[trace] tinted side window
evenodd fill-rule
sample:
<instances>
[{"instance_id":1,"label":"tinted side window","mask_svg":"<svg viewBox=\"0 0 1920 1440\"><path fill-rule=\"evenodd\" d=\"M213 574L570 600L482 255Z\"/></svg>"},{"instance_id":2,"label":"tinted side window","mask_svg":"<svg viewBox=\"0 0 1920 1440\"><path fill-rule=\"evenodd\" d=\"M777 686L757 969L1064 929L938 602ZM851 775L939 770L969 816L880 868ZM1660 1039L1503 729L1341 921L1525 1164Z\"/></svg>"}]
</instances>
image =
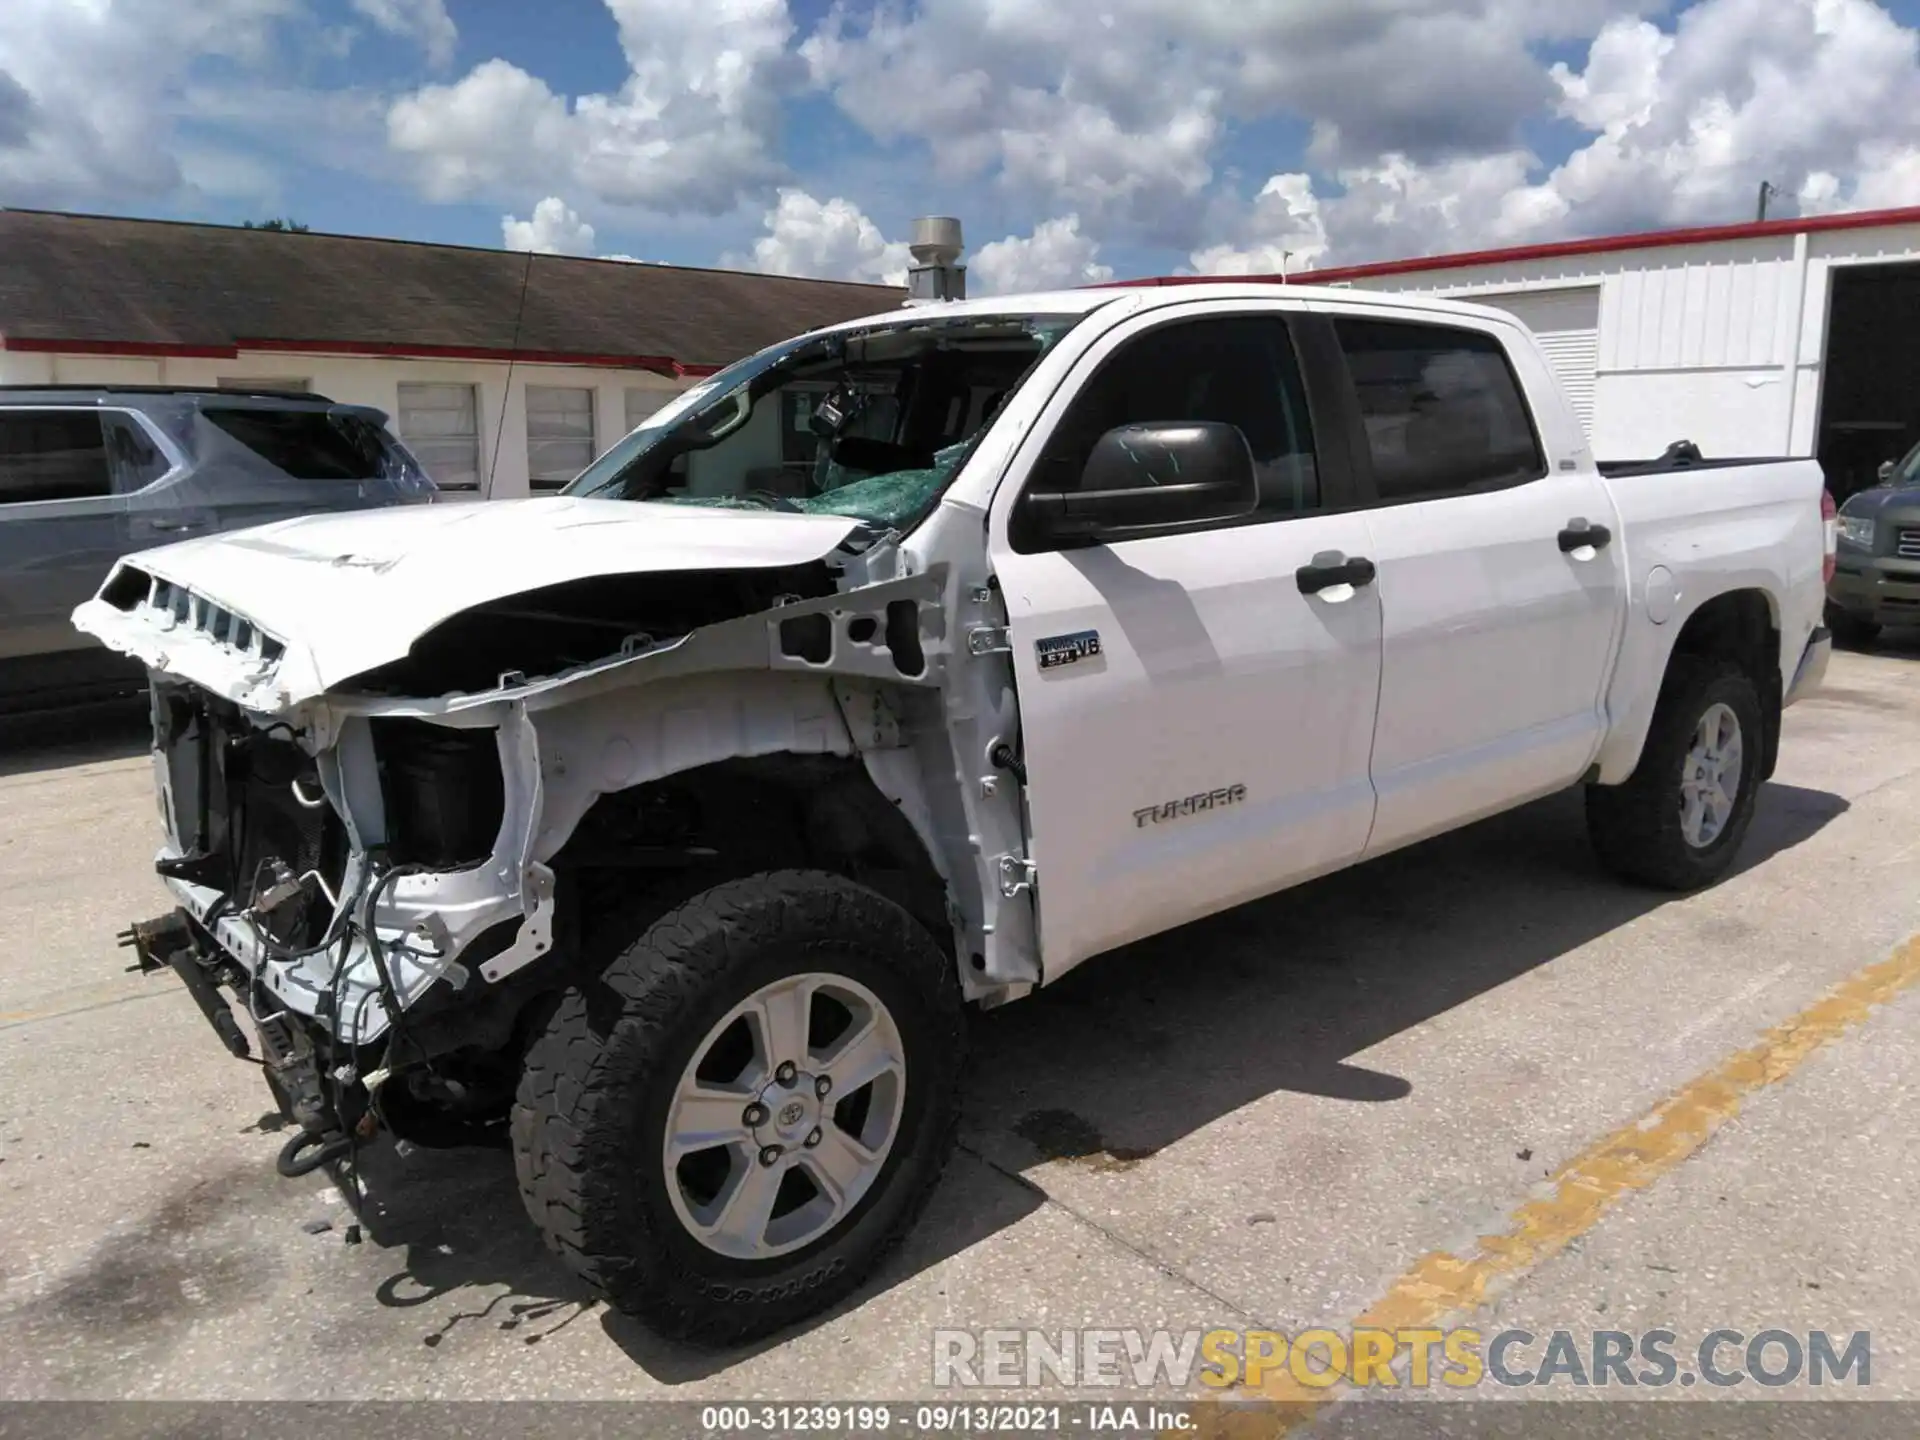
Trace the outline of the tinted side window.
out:
<instances>
[{"instance_id":1,"label":"tinted side window","mask_svg":"<svg viewBox=\"0 0 1920 1440\"><path fill-rule=\"evenodd\" d=\"M170 462L140 423L128 415L109 412L102 417L109 457L116 476L116 488L125 493L135 492L158 480L170 467Z\"/></svg>"},{"instance_id":2,"label":"tinted side window","mask_svg":"<svg viewBox=\"0 0 1920 1440\"><path fill-rule=\"evenodd\" d=\"M1262 493L1257 519L1276 519L1315 509L1322 503L1306 396L1287 326L1280 317L1242 317L1179 322L1133 338L1109 358L1075 399L1050 440L1031 481L1032 489L1058 492L1076 489L1092 448L1102 434L1120 425L1169 421L1215 421L1237 425L1249 443Z\"/></svg>"},{"instance_id":3,"label":"tinted side window","mask_svg":"<svg viewBox=\"0 0 1920 1440\"><path fill-rule=\"evenodd\" d=\"M239 408L203 408L203 418L293 479L358 481L381 476L386 453L380 435L369 423L352 416L335 416L319 410L284 410Z\"/></svg>"},{"instance_id":4,"label":"tinted side window","mask_svg":"<svg viewBox=\"0 0 1920 1440\"><path fill-rule=\"evenodd\" d=\"M81 410L0 410L0 504L106 496L112 489L100 417L96 412Z\"/></svg>"},{"instance_id":5,"label":"tinted side window","mask_svg":"<svg viewBox=\"0 0 1920 1440\"><path fill-rule=\"evenodd\" d=\"M1488 333L1415 323L1340 318L1335 327L1354 385L1366 431L1377 493L1382 501L1405 501L1522 483L1545 475L1543 456L1524 400L1502 345Z\"/></svg>"}]
</instances>

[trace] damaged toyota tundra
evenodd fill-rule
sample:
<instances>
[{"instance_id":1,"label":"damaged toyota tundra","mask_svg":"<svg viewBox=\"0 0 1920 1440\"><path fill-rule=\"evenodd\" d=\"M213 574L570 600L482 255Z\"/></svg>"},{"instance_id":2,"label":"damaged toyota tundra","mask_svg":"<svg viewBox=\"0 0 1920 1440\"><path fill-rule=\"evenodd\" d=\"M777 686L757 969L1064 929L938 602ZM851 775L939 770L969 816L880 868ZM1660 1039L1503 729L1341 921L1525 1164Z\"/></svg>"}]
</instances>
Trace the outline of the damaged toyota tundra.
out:
<instances>
[{"instance_id":1,"label":"damaged toyota tundra","mask_svg":"<svg viewBox=\"0 0 1920 1440\"><path fill-rule=\"evenodd\" d=\"M77 626L148 667L167 913L127 932L143 967L175 971L232 1054L257 1059L295 1128L278 1164L290 1177L342 1162L383 1134L420 1145L508 1144L528 1212L560 1258L615 1305L683 1338L722 1343L772 1333L844 1298L916 1220L955 1140L967 1012L1016 1000L1095 956L1569 787L1582 787L1596 857L1629 881L1685 891L1729 872L1777 757L1783 709L1821 683L1833 507L1813 460L1706 460L1683 444L1659 462L1601 464L1532 334L1504 311L1412 297L1248 284L1118 288L917 306L805 335L721 370L624 438L557 496L298 519L132 555L75 614Z\"/></svg>"}]
</instances>

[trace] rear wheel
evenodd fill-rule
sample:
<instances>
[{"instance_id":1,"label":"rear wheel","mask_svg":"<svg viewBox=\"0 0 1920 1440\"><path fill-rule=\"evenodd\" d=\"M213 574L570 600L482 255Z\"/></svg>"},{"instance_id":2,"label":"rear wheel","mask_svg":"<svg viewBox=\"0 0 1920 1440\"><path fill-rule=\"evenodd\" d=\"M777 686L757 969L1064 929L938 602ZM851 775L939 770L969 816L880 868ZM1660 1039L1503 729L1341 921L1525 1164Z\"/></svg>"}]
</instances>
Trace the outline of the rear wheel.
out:
<instances>
[{"instance_id":1,"label":"rear wheel","mask_svg":"<svg viewBox=\"0 0 1920 1440\"><path fill-rule=\"evenodd\" d=\"M952 964L911 916L877 894L828 873L786 871L718 885L635 935L597 981L568 992L530 1051L511 1125L521 1191L528 1210L560 1258L617 1306L676 1336L713 1343L747 1340L788 1326L849 1294L916 1219L952 1148L963 1043L962 1007Z\"/></svg>"},{"instance_id":2,"label":"rear wheel","mask_svg":"<svg viewBox=\"0 0 1920 1440\"><path fill-rule=\"evenodd\" d=\"M1752 819L1761 780L1762 712L1753 682L1736 664L1681 654L1673 658L1636 771L1620 786L1588 786L1586 809L1590 837L1602 862L1622 877L1666 889L1687 891L1718 881L1731 866Z\"/></svg>"}]
</instances>

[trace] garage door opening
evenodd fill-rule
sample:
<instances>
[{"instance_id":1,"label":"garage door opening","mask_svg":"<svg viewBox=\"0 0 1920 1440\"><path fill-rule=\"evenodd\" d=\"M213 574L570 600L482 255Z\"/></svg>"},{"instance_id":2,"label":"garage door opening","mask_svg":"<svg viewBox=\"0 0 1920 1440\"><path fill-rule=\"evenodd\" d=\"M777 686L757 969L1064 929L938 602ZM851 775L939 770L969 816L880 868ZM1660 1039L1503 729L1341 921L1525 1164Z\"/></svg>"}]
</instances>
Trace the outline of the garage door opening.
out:
<instances>
[{"instance_id":1,"label":"garage door opening","mask_svg":"<svg viewBox=\"0 0 1920 1440\"><path fill-rule=\"evenodd\" d=\"M1836 267L1833 271L1816 454L1837 500L1873 485L1880 463L1901 457L1920 440L1920 263Z\"/></svg>"}]
</instances>

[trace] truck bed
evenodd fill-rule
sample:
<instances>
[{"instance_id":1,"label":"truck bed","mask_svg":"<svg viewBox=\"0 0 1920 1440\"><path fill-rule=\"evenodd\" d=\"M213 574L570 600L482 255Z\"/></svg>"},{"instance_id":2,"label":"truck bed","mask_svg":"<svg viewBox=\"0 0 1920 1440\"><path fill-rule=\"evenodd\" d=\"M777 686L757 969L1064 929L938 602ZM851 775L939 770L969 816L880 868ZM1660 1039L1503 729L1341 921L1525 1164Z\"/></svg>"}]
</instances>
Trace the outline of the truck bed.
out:
<instances>
[{"instance_id":1,"label":"truck bed","mask_svg":"<svg viewBox=\"0 0 1920 1440\"><path fill-rule=\"evenodd\" d=\"M1602 475L1610 478L1685 470L1696 470L1777 464L1804 457L1772 456L1751 456L1706 458L1689 442L1681 441L1670 447L1660 456L1653 459L1597 461L1597 467Z\"/></svg>"}]
</instances>

